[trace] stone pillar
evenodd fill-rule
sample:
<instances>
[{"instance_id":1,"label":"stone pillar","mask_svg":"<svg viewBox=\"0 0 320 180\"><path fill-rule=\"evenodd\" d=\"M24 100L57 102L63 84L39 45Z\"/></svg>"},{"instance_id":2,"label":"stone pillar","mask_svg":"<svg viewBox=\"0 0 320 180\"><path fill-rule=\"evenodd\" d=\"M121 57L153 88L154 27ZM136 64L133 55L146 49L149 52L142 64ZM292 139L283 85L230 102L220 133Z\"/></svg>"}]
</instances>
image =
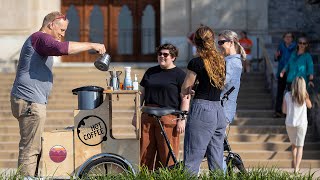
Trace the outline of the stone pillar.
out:
<instances>
[{"instance_id":1,"label":"stone pillar","mask_svg":"<svg viewBox=\"0 0 320 180\"><path fill-rule=\"evenodd\" d=\"M14 69L14 63L19 57L21 48L24 42L28 36L34 32L39 30L42 24L44 16L52 11L60 11L60 1L54 0L55 1L32 0L24 1L26 0L1 0L0 23L1 24L0 31L0 62L4 62L5 66L10 69L10 71Z\"/></svg>"},{"instance_id":2,"label":"stone pillar","mask_svg":"<svg viewBox=\"0 0 320 180\"><path fill-rule=\"evenodd\" d=\"M189 22L190 24L189 14L190 14L189 10L190 8L188 7L191 1L192 0L171 0L169 1L165 0L161 0L161 43L171 43L176 46L179 50L179 56L177 59L176 64L180 66L186 66L186 64L189 60L188 53L189 48L187 40L187 35L190 30Z\"/></svg>"}]
</instances>

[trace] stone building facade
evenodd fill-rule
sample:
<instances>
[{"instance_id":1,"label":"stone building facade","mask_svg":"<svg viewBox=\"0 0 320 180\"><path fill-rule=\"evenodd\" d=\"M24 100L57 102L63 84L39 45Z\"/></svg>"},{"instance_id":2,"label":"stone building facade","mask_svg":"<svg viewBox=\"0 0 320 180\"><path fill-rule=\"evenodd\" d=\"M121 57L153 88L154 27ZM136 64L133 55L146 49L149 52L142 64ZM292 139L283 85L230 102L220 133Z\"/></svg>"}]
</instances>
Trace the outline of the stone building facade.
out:
<instances>
[{"instance_id":1,"label":"stone building facade","mask_svg":"<svg viewBox=\"0 0 320 180\"><path fill-rule=\"evenodd\" d=\"M257 37L262 38L267 43L271 43L278 40L271 37L277 37L286 30L309 33L315 39L319 38L319 28L320 17L319 4L310 4L308 0L285 0L281 1L273 0L195 0L159 0L160 6L160 43L170 42L179 47L180 54L178 61L181 65L185 65L191 57L191 48L187 41L186 36L197 28L201 24L208 25L218 32L224 29L230 29L238 32L242 30L246 30L255 43L252 56L257 57ZM16 0L0 0L0 21L1 25L0 30L0 62L9 66L10 62L14 62L19 56L20 49L25 39L32 33L36 31L40 28L44 16L51 11L61 11L61 7L62 1L56 0L51 0L47 1L41 0L30 0L26 1ZM56 62L60 62L58 57ZM139 58L136 63L139 64Z\"/></svg>"}]
</instances>

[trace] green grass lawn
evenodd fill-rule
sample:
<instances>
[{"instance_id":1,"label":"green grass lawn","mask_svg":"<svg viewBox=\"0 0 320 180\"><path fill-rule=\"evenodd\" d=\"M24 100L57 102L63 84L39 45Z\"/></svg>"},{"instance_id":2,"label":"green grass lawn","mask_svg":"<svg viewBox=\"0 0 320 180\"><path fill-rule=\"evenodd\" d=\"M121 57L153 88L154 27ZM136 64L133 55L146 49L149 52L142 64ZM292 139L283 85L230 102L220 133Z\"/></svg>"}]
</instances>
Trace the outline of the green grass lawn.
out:
<instances>
[{"instance_id":1,"label":"green grass lawn","mask_svg":"<svg viewBox=\"0 0 320 180\"><path fill-rule=\"evenodd\" d=\"M182 167L170 170L166 169L160 169L155 172L149 172L146 168L142 168L138 174L134 174L129 172L120 174L113 174L106 176L95 177L87 178L82 178L84 179L107 180L187 180L195 180L199 179L204 180L250 180L285 180L309 180L316 179L313 173L302 174L300 173L292 173L285 171L283 171L277 168L256 168L250 169L247 173L243 174L241 173L225 174L221 171L210 171L199 176L200 177L189 175ZM0 180L22 180L25 178L17 172L7 173L3 172L0 176ZM51 177L46 177L40 179L54 179ZM71 176L70 179L74 179Z\"/></svg>"}]
</instances>

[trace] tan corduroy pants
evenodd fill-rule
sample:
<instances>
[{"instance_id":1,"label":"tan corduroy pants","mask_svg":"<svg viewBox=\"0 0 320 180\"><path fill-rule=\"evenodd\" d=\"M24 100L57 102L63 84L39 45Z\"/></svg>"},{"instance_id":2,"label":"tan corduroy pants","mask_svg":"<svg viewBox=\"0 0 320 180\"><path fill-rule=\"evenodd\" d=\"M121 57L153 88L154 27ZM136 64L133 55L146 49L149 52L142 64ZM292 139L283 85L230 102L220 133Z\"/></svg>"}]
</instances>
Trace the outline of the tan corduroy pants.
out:
<instances>
[{"instance_id":1,"label":"tan corduroy pants","mask_svg":"<svg viewBox=\"0 0 320 180\"><path fill-rule=\"evenodd\" d=\"M157 169L157 168L165 166L169 151L164 138L161 133L161 129L156 119L152 117L147 114L143 113L141 117L141 129L140 152L141 166L146 166L149 170L153 170L153 168ZM177 158L179 154L179 145L180 143L179 134L176 127L177 123L176 119L177 117L173 115L162 116L161 120L170 142L173 150ZM173 160L171 156L168 165L173 165Z\"/></svg>"},{"instance_id":2,"label":"tan corduroy pants","mask_svg":"<svg viewBox=\"0 0 320 180\"><path fill-rule=\"evenodd\" d=\"M18 169L20 173L26 176L36 176L37 174L38 162L39 164L41 149L41 138L44 127L46 116L46 105L29 102L15 97L11 96L11 108L13 116L19 121L20 135L19 150L18 165Z\"/></svg>"}]
</instances>

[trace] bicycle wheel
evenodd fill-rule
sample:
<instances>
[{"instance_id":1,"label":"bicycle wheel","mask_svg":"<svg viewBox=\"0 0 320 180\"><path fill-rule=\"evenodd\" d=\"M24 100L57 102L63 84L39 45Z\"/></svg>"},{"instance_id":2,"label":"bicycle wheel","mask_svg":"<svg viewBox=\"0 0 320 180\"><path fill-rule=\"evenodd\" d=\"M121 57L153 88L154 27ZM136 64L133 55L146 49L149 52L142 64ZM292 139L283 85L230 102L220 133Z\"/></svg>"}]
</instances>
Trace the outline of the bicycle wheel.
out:
<instances>
[{"instance_id":1,"label":"bicycle wheel","mask_svg":"<svg viewBox=\"0 0 320 180\"><path fill-rule=\"evenodd\" d=\"M240 172L241 173L245 173L247 172L245 168L242 160L239 154L235 153L230 153L227 157L226 161L227 165L228 174L236 173Z\"/></svg>"},{"instance_id":2,"label":"bicycle wheel","mask_svg":"<svg viewBox=\"0 0 320 180\"><path fill-rule=\"evenodd\" d=\"M117 159L110 157L102 157L100 158L95 160L91 162L84 168L82 172L79 173L79 178L87 178L102 177L107 175L123 173L124 172L130 171L130 170L129 166L125 163Z\"/></svg>"}]
</instances>

